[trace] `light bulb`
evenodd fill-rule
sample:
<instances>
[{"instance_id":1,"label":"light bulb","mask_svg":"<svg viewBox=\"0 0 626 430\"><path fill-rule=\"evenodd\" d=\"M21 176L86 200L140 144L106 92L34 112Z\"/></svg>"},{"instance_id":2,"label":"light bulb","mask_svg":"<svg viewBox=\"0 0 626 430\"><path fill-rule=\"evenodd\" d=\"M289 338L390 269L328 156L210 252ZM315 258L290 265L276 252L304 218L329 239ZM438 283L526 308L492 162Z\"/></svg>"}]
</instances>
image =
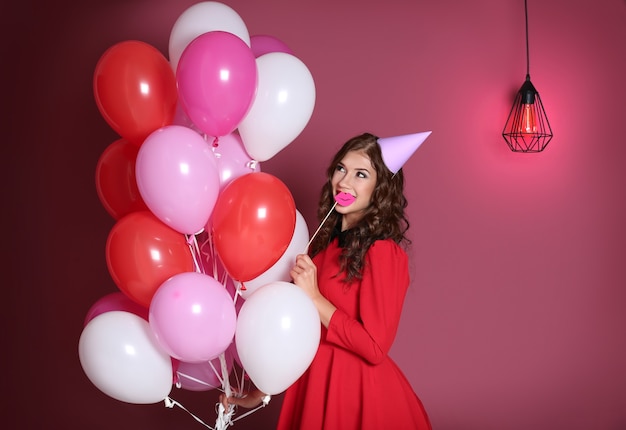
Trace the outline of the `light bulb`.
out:
<instances>
[{"instance_id":1,"label":"light bulb","mask_svg":"<svg viewBox=\"0 0 626 430\"><path fill-rule=\"evenodd\" d=\"M536 121L536 115L534 107L534 104L524 104L522 109L521 128L520 132L528 134L537 132Z\"/></svg>"}]
</instances>

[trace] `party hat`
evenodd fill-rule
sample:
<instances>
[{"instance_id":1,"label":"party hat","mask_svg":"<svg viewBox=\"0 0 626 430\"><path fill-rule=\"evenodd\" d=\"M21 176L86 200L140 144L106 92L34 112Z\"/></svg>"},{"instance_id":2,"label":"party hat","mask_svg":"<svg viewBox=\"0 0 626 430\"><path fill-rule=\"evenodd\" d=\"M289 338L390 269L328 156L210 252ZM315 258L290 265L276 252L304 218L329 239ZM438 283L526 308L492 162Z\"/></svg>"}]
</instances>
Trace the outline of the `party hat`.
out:
<instances>
[{"instance_id":1,"label":"party hat","mask_svg":"<svg viewBox=\"0 0 626 430\"><path fill-rule=\"evenodd\" d=\"M401 169L404 164L420 146L432 132L430 131L417 133L390 137L380 138L379 137L378 142L381 148L384 163L391 172L395 174Z\"/></svg>"}]
</instances>

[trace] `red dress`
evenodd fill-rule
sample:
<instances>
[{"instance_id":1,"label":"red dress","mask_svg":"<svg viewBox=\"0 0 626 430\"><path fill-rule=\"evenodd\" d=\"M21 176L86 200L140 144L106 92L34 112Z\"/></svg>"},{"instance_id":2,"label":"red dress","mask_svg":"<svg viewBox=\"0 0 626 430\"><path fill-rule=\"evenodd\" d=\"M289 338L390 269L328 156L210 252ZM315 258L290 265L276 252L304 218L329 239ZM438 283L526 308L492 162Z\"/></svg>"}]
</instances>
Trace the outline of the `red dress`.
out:
<instances>
[{"instance_id":1,"label":"red dress","mask_svg":"<svg viewBox=\"0 0 626 430\"><path fill-rule=\"evenodd\" d=\"M314 258L318 273L318 282L321 293L337 307L330 321L328 329L322 327L321 341L315 357L307 371L286 391L278 425L278 430L354 430L409 429L430 430L431 426L423 406L405 376L388 355L397 331L405 295L409 284L407 254L393 240L379 240L372 245L366 255L362 280L354 282L347 289L341 281L343 275L337 276L341 250L336 237L329 246Z\"/></svg>"}]
</instances>

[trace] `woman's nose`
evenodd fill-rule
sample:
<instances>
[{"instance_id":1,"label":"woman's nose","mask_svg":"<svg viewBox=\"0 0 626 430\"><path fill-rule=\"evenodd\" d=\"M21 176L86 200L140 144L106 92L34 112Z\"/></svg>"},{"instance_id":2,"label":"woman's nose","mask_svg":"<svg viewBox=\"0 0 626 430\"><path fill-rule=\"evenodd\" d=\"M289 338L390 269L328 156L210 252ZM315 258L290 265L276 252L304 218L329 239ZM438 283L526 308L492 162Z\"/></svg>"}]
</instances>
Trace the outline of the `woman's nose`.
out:
<instances>
[{"instance_id":1,"label":"woman's nose","mask_svg":"<svg viewBox=\"0 0 626 430\"><path fill-rule=\"evenodd\" d=\"M350 183L348 179L348 175L347 174L343 174L340 178L338 182L338 185L343 188L345 188L349 187Z\"/></svg>"}]
</instances>

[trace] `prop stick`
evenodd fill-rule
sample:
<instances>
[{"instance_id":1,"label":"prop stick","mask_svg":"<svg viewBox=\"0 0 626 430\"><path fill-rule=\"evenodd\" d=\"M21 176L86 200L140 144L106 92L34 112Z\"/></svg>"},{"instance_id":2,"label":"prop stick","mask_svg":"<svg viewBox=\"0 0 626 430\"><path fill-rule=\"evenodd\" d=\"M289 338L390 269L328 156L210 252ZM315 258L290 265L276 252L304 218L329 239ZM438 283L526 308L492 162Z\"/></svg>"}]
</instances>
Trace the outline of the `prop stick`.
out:
<instances>
[{"instance_id":1,"label":"prop stick","mask_svg":"<svg viewBox=\"0 0 626 430\"><path fill-rule=\"evenodd\" d=\"M332 212L335 208L338 203L342 206L348 206L354 202L355 198L352 194L341 192L334 196L335 202L329 211L321 222L314 234L313 234L306 247L305 252L306 253L309 247L316 236Z\"/></svg>"}]
</instances>

